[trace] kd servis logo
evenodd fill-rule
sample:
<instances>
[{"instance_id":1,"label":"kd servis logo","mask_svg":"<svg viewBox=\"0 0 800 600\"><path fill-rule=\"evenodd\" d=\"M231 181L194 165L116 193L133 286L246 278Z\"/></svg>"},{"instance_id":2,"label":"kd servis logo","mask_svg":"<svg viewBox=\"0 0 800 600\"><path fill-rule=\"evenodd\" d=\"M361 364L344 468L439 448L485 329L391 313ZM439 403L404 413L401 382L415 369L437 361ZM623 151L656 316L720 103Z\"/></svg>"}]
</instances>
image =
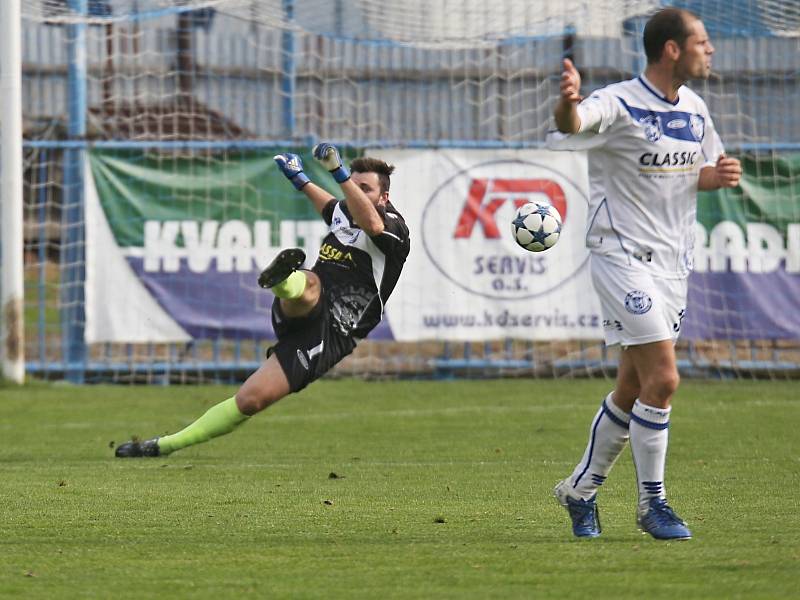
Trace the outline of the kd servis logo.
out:
<instances>
[{"instance_id":1,"label":"kd servis logo","mask_svg":"<svg viewBox=\"0 0 800 600\"><path fill-rule=\"evenodd\" d=\"M573 278L589 259L584 246L584 227L587 210L587 197L573 180L545 165L522 160L506 159L479 163L455 173L436 189L426 203L422 217L423 246L430 261L445 278L467 292L488 298L511 300L533 298L549 293ZM564 224L561 237L555 247L540 253L528 252L517 245L511 234L511 222L516 209L523 204L535 200L553 204L562 216Z\"/></svg>"}]
</instances>

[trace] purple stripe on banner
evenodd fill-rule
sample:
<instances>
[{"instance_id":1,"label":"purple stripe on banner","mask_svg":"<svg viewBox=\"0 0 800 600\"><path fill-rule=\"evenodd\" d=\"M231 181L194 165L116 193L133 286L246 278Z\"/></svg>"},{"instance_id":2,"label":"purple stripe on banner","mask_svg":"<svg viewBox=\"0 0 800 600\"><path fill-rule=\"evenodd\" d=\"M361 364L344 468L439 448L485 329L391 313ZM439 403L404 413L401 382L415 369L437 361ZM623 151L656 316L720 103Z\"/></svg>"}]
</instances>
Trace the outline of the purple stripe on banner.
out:
<instances>
[{"instance_id":1,"label":"purple stripe on banner","mask_svg":"<svg viewBox=\"0 0 800 600\"><path fill-rule=\"evenodd\" d=\"M150 293L168 314L196 339L275 339L271 321L271 307L274 297L269 291L259 288L256 282L257 273L219 272L213 269L200 273L190 271L183 259L178 272L144 272L142 258L127 257L128 263ZM369 334L369 339L392 340L393 336L388 324L385 320Z\"/></svg>"},{"instance_id":2,"label":"purple stripe on banner","mask_svg":"<svg viewBox=\"0 0 800 600\"><path fill-rule=\"evenodd\" d=\"M797 306L800 295L800 275L777 271L765 274L739 273L693 273L690 278L687 314L683 324L682 337L690 339L800 339L800 311Z\"/></svg>"}]
</instances>

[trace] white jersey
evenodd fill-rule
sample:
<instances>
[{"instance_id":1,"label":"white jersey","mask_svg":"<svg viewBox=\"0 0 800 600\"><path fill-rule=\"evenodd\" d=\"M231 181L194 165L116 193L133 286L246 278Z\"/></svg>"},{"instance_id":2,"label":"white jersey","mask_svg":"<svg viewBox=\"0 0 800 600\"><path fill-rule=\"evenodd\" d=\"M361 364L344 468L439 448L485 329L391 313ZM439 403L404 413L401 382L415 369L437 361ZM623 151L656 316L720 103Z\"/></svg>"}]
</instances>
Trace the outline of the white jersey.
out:
<instances>
[{"instance_id":1,"label":"white jersey","mask_svg":"<svg viewBox=\"0 0 800 600\"><path fill-rule=\"evenodd\" d=\"M648 265L654 275L670 278L685 278L691 270L696 214L696 197L699 173L703 167L714 165L724 149L704 101L689 88L681 86L676 102L670 102L643 76L615 84L594 92L577 106L581 127L578 133L569 135L554 131L547 134L547 147L556 150L588 150L590 196L585 245L592 251L620 261L638 260Z\"/></svg>"}]
</instances>

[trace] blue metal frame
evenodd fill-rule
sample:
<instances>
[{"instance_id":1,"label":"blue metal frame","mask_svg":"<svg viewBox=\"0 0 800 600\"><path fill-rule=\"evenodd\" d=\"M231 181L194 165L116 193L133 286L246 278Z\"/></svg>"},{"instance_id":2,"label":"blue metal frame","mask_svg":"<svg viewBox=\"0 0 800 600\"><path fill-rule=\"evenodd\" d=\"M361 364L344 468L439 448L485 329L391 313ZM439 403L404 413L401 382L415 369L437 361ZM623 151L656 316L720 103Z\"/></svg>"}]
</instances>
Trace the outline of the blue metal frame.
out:
<instances>
[{"instance_id":1,"label":"blue metal frame","mask_svg":"<svg viewBox=\"0 0 800 600\"><path fill-rule=\"evenodd\" d=\"M84 336L85 312L84 284L85 278L84 184L85 146L77 145L66 149L64 163L64 205L62 219L65 235L61 258L61 315L63 355L67 364L71 365L66 374L68 380L77 383L84 382L86 351ZM77 23L66 26L69 58L68 79L68 137L74 141L82 141L86 135L86 121L88 113L86 59L87 48L85 23ZM69 7L78 14L88 14L88 0L69 0Z\"/></svg>"},{"instance_id":2,"label":"blue metal frame","mask_svg":"<svg viewBox=\"0 0 800 600\"><path fill-rule=\"evenodd\" d=\"M245 140L171 141L145 140L24 140L23 147L34 149L61 149L65 150L98 148L103 149L146 149L150 148L168 150L253 150L283 146L296 146L300 144L311 146L320 140L310 136L301 141L297 139ZM327 141L340 146L356 146L363 149L386 148L428 149L447 148L470 149L535 149L544 147L544 141L526 141L512 142L496 140L412 140L401 143L395 140L357 141L332 139ZM800 142L777 141L758 143L742 143L726 147L731 152L772 151L781 152L793 152L800 151Z\"/></svg>"},{"instance_id":3,"label":"blue metal frame","mask_svg":"<svg viewBox=\"0 0 800 600\"><path fill-rule=\"evenodd\" d=\"M295 46L296 36L291 26L282 31L282 81L281 85L282 97L282 115L285 137L292 138L295 134L295 102L297 73L295 55ZM294 21L294 0L283 0L283 8L285 21L291 25Z\"/></svg>"},{"instance_id":4,"label":"blue metal frame","mask_svg":"<svg viewBox=\"0 0 800 600\"><path fill-rule=\"evenodd\" d=\"M47 256L46 208L48 173L48 149L43 149L40 159L38 178L38 210L39 228L38 232L39 240L38 251L39 269L37 290L38 294L38 317L37 321L38 331L39 361L45 364L46 358L46 271L45 267Z\"/></svg>"},{"instance_id":5,"label":"blue metal frame","mask_svg":"<svg viewBox=\"0 0 800 600\"><path fill-rule=\"evenodd\" d=\"M68 84L68 140L27 140L23 147L43 150L39 176L41 182L48 180L47 157L55 150L64 150L64 209L62 214L63 240L61 260L61 309L62 357L60 362L48 362L45 339L45 305L46 285L44 270L39 275L39 359L25 364L28 373L46 376L63 376L75 383L120 373L158 379L166 383L176 374L200 373L224 380L259 367L262 354L257 343L254 356L242 360L242 348L237 341L232 360L222 363L219 340L212 344L212 360L195 360L181 361L178 345L169 345L169 360L134 363L129 345L130 361L113 360L109 353L106 361L89 359L84 337L85 309L84 287L85 277L84 170L89 148L122 149L197 150L253 150L278 146L311 145L317 141L314 137L298 137L296 122L296 89L297 83L296 34L291 26L284 29L281 40L282 48L281 110L284 139L256 140L178 141L86 140L87 94L86 51L86 22L66 26L69 57ZM435 376L452 376L461 371L488 374L504 369L534 371L540 363L533 349L522 358L513 357L511 340L507 340L505 356L487 358L472 355L480 349L479 343L464 344L462 356L457 356L448 343L444 343L441 355L427 362ZM400 143L396 140L349 140L330 140L339 145L363 148L392 148L527 149L543 147L543 142L536 140L514 141L461 139L433 140L417 139ZM692 354L691 348L689 359L680 361L682 368L705 373L742 369L782 371L797 371L798 365L781 361L777 352L773 361L747 361L718 365L705 364ZM600 359L573 358L548 364L548 371L612 372L617 366L603 351ZM736 152L769 151L800 152L800 142L780 141L768 143L743 143L729 150ZM142 20L193 11L191 6L124 15L126 20ZM563 36L557 35L494 40L499 45L516 45ZM296 0L282 0L283 17L288 25L294 23ZM395 47L405 45L392 40L349 39L360 44ZM77 14L89 14L89 0L69 0L69 8ZM46 263L46 236L42 228L40 232L39 264ZM40 191L40 227L44 227L45 189L43 184ZM340 22L333 37L341 39L342 27ZM641 45L641 34L636 30L637 47ZM111 17L100 21L111 22L120 19ZM568 26L562 35L575 32ZM151 347L148 359L156 359Z\"/></svg>"}]
</instances>

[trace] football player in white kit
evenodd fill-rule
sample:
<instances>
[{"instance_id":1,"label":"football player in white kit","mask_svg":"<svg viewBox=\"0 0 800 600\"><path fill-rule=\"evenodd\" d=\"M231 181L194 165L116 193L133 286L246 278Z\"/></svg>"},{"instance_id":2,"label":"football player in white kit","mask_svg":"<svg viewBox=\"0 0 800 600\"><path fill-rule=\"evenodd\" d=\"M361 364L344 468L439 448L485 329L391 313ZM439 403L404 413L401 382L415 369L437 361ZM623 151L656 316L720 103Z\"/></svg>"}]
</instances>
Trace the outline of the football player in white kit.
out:
<instances>
[{"instance_id":1,"label":"football player in white kit","mask_svg":"<svg viewBox=\"0 0 800 600\"><path fill-rule=\"evenodd\" d=\"M640 76L597 90L585 99L580 96L580 75L570 60L565 58L558 101L554 113L557 130L548 133L548 148L560 150L588 150L590 196L586 241L590 250L592 280L601 302L606 345L622 345L615 388L603 401L592 422L587 449L571 475L557 485L553 493L571 516L574 534L579 537L597 537L601 531L595 495L629 439L638 481L637 525L656 539L690 539L691 531L666 502L664 480L671 398L680 384L674 347L686 308L687 278L692 267L693 229L696 217L696 191L737 186L742 172L739 160L727 157L703 99L684 85L688 80L708 78L714 49L701 20L688 11L668 7L654 14L646 24L643 36L648 65Z\"/></svg>"}]
</instances>

